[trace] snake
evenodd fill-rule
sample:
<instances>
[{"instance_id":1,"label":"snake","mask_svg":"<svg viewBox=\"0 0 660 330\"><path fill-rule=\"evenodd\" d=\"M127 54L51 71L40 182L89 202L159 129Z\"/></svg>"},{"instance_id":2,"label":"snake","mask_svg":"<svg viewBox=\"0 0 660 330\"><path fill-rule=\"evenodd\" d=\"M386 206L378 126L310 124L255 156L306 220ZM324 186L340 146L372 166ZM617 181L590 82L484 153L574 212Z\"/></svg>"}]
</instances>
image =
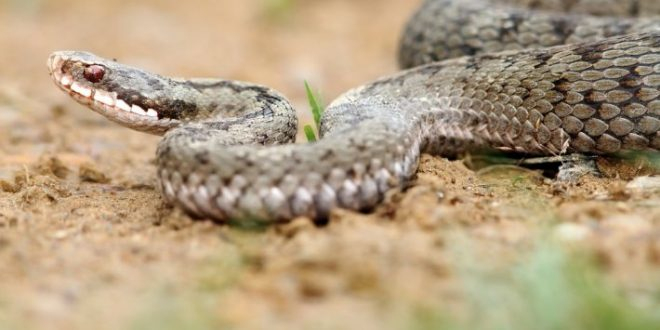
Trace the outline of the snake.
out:
<instances>
[{"instance_id":1,"label":"snake","mask_svg":"<svg viewBox=\"0 0 660 330\"><path fill-rule=\"evenodd\" d=\"M405 188L415 177L421 153L455 158L473 151L490 149L526 155L548 156L570 154L606 155L635 150L660 151L660 19L660 4L655 0L424 0L403 30L398 57L402 70L350 90L329 104L321 119L318 142L294 144L298 126L297 113L285 96L264 85L224 79L166 77L82 51L56 51L48 59L48 71L57 86L79 103L117 123L135 130L163 136L156 150L158 187L166 202L179 207L192 217L210 219L221 222L256 218L267 223L285 222L297 217L327 219L335 208L367 212L374 209L390 190Z\"/></svg>"}]
</instances>

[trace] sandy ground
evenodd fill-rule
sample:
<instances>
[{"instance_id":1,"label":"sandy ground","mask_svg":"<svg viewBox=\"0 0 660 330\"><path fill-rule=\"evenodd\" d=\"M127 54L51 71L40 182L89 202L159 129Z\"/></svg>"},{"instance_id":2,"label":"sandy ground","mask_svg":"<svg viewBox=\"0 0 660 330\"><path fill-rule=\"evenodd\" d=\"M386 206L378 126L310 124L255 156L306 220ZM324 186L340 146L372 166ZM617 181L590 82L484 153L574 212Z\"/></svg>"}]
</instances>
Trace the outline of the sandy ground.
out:
<instances>
[{"instance_id":1,"label":"sandy ground","mask_svg":"<svg viewBox=\"0 0 660 330\"><path fill-rule=\"evenodd\" d=\"M71 101L53 86L44 67L49 52L64 49L87 50L167 75L224 77L259 82L283 91L298 107L303 121L309 120L303 86L305 79L329 101L347 89L396 70L395 49L402 25L417 5L416 1L376 0L272 1L201 0L197 1L4 1L0 1L0 220L0 328L70 329L75 328L201 328L224 325L251 328L409 328L420 308L441 309L443 313L463 317L473 312L465 300L466 264L507 270L547 237L573 254L590 255L600 271L622 294L641 307L657 306L660 295L660 191L637 180L585 177L571 184L557 182L520 167L498 166L473 171L462 162L423 156L417 181L410 190L390 194L384 204L368 215L337 210L326 226L318 227L305 218L277 227L249 230L194 220L164 205L155 186L154 151L158 139L114 125ZM627 169L641 175L635 166Z\"/></svg>"}]
</instances>

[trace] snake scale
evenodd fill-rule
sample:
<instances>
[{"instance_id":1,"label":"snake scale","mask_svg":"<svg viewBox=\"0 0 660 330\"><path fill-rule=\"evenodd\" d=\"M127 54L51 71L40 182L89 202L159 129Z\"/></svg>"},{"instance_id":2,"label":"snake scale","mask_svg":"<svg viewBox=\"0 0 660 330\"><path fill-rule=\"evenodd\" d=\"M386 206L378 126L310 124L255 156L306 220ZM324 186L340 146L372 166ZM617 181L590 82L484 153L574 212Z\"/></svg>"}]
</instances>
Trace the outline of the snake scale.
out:
<instances>
[{"instance_id":1,"label":"snake scale","mask_svg":"<svg viewBox=\"0 0 660 330\"><path fill-rule=\"evenodd\" d=\"M421 151L450 157L475 149L490 148L532 155L557 155L567 153L610 154L628 150L660 151L660 20L652 15L660 14L660 3L655 0L426 0L406 26L398 59L406 70L349 91L331 103L322 117L319 142L293 145L297 128L296 113L285 97L267 87L236 81L212 79L174 79L154 74L84 52L64 51L52 53L47 64L55 84L77 101L117 123L143 132L164 135L157 149L157 173L164 198L194 216L220 220L249 218L275 222L302 216L325 218L334 207L365 211L378 204L388 190L403 186L415 175Z\"/></svg>"}]
</instances>

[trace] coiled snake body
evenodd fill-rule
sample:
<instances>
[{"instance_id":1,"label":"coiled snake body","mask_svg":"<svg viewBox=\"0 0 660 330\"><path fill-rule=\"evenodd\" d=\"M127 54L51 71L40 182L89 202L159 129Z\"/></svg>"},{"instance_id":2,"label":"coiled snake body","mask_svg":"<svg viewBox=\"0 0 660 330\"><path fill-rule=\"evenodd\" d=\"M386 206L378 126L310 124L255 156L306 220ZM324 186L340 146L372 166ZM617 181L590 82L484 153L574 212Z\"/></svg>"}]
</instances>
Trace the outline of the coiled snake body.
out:
<instances>
[{"instance_id":1,"label":"coiled snake body","mask_svg":"<svg viewBox=\"0 0 660 330\"><path fill-rule=\"evenodd\" d=\"M493 148L537 155L572 153L608 154L633 149L660 151L660 20L633 16L639 13L660 13L660 7L655 0L558 0L554 1L522 0L492 1L428 0L409 23L402 41L400 62L411 69L351 90L330 104L322 119L320 141L310 144L293 144L297 125L296 113L284 97L267 87L227 80L167 78L81 52L55 52L49 59L49 69L56 84L82 104L127 127L164 136L157 150L158 175L164 197L190 214L214 219L249 218L280 222L297 216L326 217L334 207L362 210L374 207L388 190L405 184L415 173L420 152L451 156L478 148Z\"/></svg>"}]
</instances>

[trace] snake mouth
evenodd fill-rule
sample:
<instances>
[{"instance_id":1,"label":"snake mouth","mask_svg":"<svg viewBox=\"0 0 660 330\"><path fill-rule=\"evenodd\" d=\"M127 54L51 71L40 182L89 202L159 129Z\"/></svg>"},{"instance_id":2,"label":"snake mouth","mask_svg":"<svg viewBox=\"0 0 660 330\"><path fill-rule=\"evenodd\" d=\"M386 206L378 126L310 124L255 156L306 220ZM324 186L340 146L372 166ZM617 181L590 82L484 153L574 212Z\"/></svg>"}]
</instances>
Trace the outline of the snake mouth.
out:
<instances>
[{"instance_id":1,"label":"snake mouth","mask_svg":"<svg viewBox=\"0 0 660 330\"><path fill-rule=\"evenodd\" d=\"M100 88L98 82L113 69L99 61L95 61L92 54L79 52L63 52L50 54L47 64L48 70L55 84L79 103L88 107L94 111L117 123L145 132L159 135L178 124L178 120L159 118L159 112L151 108L147 109L127 101L120 98L117 93Z\"/></svg>"}]
</instances>

